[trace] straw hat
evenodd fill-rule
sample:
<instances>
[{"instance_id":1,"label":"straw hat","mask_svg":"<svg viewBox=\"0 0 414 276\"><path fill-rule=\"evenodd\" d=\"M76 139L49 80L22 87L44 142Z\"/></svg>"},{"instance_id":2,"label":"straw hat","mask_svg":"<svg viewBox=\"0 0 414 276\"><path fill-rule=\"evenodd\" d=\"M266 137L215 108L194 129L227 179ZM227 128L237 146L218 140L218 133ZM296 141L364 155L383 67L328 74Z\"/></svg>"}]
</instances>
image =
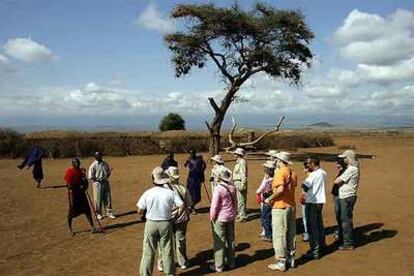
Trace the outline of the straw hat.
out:
<instances>
[{"instance_id":1,"label":"straw hat","mask_svg":"<svg viewBox=\"0 0 414 276\"><path fill-rule=\"evenodd\" d=\"M272 157L276 157L274 156L279 152L276 150L270 150L266 153L265 154Z\"/></svg>"},{"instance_id":2,"label":"straw hat","mask_svg":"<svg viewBox=\"0 0 414 276\"><path fill-rule=\"evenodd\" d=\"M265 161L267 162L263 163L263 166L266 168L271 169L275 169L275 163L272 161Z\"/></svg>"},{"instance_id":3,"label":"straw hat","mask_svg":"<svg viewBox=\"0 0 414 276\"><path fill-rule=\"evenodd\" d=\"M224 162L221 156L222 155L218 155L218 154L216 155L212 157L211 156L211 160L212 160L220 164L224 164Z\"/></svg>"},{"instance_id":4,"label":"straw hat","mask_svg":"<svg viewBox=\"0 0 414 276\"><path fill-rule=\"evenodd\" d=\"M290 153L281 151L282 152L277 153L274 157L280 160L289 164L293 164L290 160Z\"/></svg>"},{"instance_id":5,"label":"straw hat","mask_svg":"<svg viewBox=\"0 0 414 276\"><path fill-rule=\"evenodd\" d=\"M154 184L159 185L163 185L168 183L169 181L168 175L166 175L164 171L161 167L158 166L154 168L152 172L153 182Z\"/></svg>"},{"instance_id":6,"label":"straw hat","mask_svg":"<svg viewBox=\"0 0 414 276\"><path fill-rule=\"evenodd\" d=\"M244 156L245 154L245 153L244 149L240 148L237 148L233 153L233 154L241 156Z\"/></svg>"},{"instance_id":7,"label":"straw hat","mask_svg":"<svg viewBox=\"0 0 414 276\"><path fill-rule=\"evenodd\" d=\"M178 168L174 166L170 166L165 172L170 178L175 179L179 179L180 177Z\"/></svg>"}]
</instances>

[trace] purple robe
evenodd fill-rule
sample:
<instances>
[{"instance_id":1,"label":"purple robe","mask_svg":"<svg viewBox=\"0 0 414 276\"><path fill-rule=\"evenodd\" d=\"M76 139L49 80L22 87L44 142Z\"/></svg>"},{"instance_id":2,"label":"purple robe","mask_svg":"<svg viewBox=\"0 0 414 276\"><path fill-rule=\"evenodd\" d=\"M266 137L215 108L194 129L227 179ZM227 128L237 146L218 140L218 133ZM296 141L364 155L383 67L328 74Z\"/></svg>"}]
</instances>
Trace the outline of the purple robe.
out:
<instances>
[{"instance_id":1,"label":"purple robe","mask_svg":"<svg viewBox=\"0 0 414 276\"><path fill-rule=\"evenodd\" d=\"M201 201L201 185L205 180L204 172L206 168L206 165L202 157L203 156L196 156L196 158L187 160L185 166L188 168L189 172L187 180L187 187L192 199L194 205L195 205Z\"/></svg>"}]
</instances>

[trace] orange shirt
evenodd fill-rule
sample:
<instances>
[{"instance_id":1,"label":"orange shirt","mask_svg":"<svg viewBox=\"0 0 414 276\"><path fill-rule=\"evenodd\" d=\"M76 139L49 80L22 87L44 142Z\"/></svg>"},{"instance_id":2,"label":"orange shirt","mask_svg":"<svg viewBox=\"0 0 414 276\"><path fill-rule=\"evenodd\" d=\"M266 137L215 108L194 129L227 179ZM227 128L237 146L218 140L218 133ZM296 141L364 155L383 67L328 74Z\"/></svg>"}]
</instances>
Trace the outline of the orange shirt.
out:
<instances>
[{"instance_id":1,"label":"orange shirt","mask_svg":"<svg viewBox=\"0 0 414 276\"><path fill-rule=\"evenodd\" d=\"M279 209L283 209L289 207L295 207L295 188L297 184L297 176L295 172L291 169L287 167L282 167L276 171L276 173L272 183L272 189L274 193L277 188L281 185L284 185L284 190L282 194L277 197L273 203L273 208Z\"/></svg>"}]
</instances>

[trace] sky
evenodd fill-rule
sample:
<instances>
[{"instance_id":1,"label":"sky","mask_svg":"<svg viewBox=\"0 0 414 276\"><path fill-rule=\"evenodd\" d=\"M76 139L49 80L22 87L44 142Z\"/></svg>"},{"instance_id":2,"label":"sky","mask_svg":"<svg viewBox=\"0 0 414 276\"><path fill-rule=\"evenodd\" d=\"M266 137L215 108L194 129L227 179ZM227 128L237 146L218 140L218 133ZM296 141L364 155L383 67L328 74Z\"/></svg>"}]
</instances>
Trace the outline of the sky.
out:
<instances>
[{"instance_id":1,"label":"sky","mask_svg":"<svg viewBox=\"0 0 414 276\"><path fill-rule=\"evenodd\" d=\"M170 11L179 3L204 3L208 1L88 0L79 1L61 0L0 0L0 127L11 127L17 129L74 128L92 129L103 128L156 129L160 118L170 112L181 113L190 129L204 129L204 120L210 120L213 113L206 97L213 97L219 102L223 96L225 87L214 64L210 63L202 70L195 69L187 76L176 79L171 59L171 55L162 37L179 29L180 23L170 18ZM315 34L311 47L315 57L313 66L304 72L301 86L293 86L281 79L272 79L264 74L255 75L240 89L239 96L246 100L232 105L228 115L235 115L240 124L247 127L261 127L272 126L282 114L287 116L286 125L294 127L320 121L330 122L339 126L414 126L414 2L398 0L333 1L325 0L269 0L264 2L281 9L299 9L304 13L306 22ZM250 9L255 1L238 1L242 8ZM229 6L235 1L213 1L219 6Z\"/></svg>"}]
</instances>

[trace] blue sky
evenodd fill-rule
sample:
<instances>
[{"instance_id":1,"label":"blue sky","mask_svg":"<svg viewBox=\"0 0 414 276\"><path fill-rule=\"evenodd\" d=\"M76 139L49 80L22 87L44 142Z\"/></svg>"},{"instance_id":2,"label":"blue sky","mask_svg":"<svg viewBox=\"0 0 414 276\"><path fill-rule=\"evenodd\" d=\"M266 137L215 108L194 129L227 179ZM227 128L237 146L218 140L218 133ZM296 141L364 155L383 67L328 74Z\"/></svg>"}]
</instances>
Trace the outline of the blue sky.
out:
<instances>
[{"instance_id":1,"label":"blue sky","mask_svg":"<svg viewBox=\"0 0 414 276\"><path fill-rule=\"evenodd\" d=\"M220 101L224 86L219 80L219 76L212 63L203 71L194 70L188 77L176 79L168 50L162 39L163 34L176 30L177 23L167 16L176 3L201 3L206 1L97 1L45 1L1 0L0 5L0 93L1 101L0 126L15 127L28 126L41 127L95 127L101 125L155 128L160 117L170 111L182 114L192 128L203 128L202 120L210 118L212 112L206 98L211 95ZM317 59L315 65L305 73L302 86L297 89L279 80L273 80L264 75L256 75L240 92L241 96L248 99L248 103L234 105L230 112L236 114L244 124L251 126L267 125L283 114L298 125L320 120L342 124L393 125L414 125L412 112L414 105L414 3L410 1L326 1L287 0L283 1L264 1L277 7L302 10L316 37L311 46ZM229 6L234 1L214 1L220 6ZM250 8L253 1L239 1L243 7Z\"/></svg>"}]
</instances>

